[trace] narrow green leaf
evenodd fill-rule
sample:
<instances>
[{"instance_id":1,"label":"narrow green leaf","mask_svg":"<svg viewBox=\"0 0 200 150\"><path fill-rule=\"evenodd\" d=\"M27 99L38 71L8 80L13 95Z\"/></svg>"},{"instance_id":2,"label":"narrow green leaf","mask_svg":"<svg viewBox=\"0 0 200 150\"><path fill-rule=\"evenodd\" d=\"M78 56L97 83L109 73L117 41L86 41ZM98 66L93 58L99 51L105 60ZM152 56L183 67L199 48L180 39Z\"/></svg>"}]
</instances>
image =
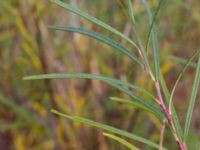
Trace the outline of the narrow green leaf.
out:
<instances>
[{"instance_id":1,"label":"narrow green leaf","mask_svg":"<svg viewBox=\"0 0 200 150\"><path fill-rule=\"evenodd\" d=\"M166 82L164 78L164 76L161 72L159 78L160 76L160 83L164 96L164 97L167 102L169 102L170 94L166 84Z\"/></svg>"},{"instance_id":2,"label":"narrow green leaf","mask_svg":"<svg viewBox=\"0 0 200 150\"><path fill-rule=\"evenodd\" d=\"M76 116L73 116L66 114L61 113L56 110L52 109L51 112L57 115L61 116L70 120L79 122L96 128L104 130L108 132L109 132L119 135L129 138L142 143L147 144L147 145L155 148L159 148L159 145L155 143L150 141L150 140L145 139L136 135L120 129L104 124L96 122L91 120Z\"/></svg>"},{"instance_id":3,"label":"narrow green leaf","mask_svg":"<svg viewBox=\"0 0 200 150\"><path fill-rule=\"evenodd\" d=\"M127 5L128 9L127 7L128 11L128 15L130 19L132 24L132 28L135 36L136 38L137 44L139 45L140 51L141 52L140 55L141 55L143 60L143 64L144 68L148 75L149 73L151 77L152 73L150 72L152 72L150 67L147 55L144 48L141 40L138 33L136 25L134 13L133 4L132 0L128 0L128 7ZM152 77L154 78L153 75Z\"/></svg>"},{"instance_id":4,"label":"narrow green leaf","mask_svg":"<svg viewBox=\"0 0 200 150\"><path fill-rule=\"evenodd\" d=\"M153 51L154 62L155 72L155 77L157 81L159 80L160 64L158 47L157 46L157 35L156 35L154 23L155 23L155 18L153 21L153 17L151 11L148 6L146 0L142 0L144 7L147 13L149 23L150 27L150 31L148 32L152 33L149 35L152 35L148 37L150 38L151 36L151 40ZM157 15L160 8L160 5L163 0L160 0L159 4L156 10L156 12L154 16L156 17L156 15Z\"/></svg>"},{"instance_id":5,"label":"narrow green leaf","mask_svg":"<svg viewBox=\"0 0 200 150\"><path fill-rule=\"evenodd\" d=\"M127 9L128 9L126 4L124 0L117 0L118 5L121 7L124 13L124 16L125 14L128 18L129 17L127 13Z\"/></svg>"},{"instance_id":6,"label":"narrow green leaf","mask_svg":"<svg viewBox=\"0 0 200 150\"><path fill-rule=\"evenodd\" d=\"M170 95L169 102L169 109L171 114L174 119L178 120L177 113L176 115L175 110L172 100L173 100L173 96L176 88L178 84L178 83L180 80L183 74L188 67L191 63L193 58L200 52L200 50L196 50L198 51L194 52L190 58L191 59L188 59L185 65L182 70L179 74L174 86ZM183 140L183 136L182 129L180 129L179 125L177 129L178 130L179 130L182 141Z\"/></svg>"},{"instance_id":7,"label":"narrow green leaf","mask_svg":"<svg viewBox=\"0 0 200 150\"><path fill-rule=\"evenodd\" d=\"M17 120L17 121L8 122L0 121L0 129L4 131L9 131L13 129L16 129L25 128L29 127L33 125L32 122L25 122L21 120Z\"/></svg>"},{"instance_id":8,"label":"narrow green leaf","mask_svg":"<svg viewBox=\"0 0 200 150\"><path fill-rule=\"evenodd\" d=\"M186 118L184 132L184 141L186 141L188 134L190 126L190 125L192 118L193 111L195 103L196 98L198 91L200 80L200 54L199 56L198 62L197 64L197 68L196 70L194 82L192 87L192 91L190 99L188 108Z\"/></svg>"},{"instance_id":9,"label":"narrow green leaf","mask_svg":"<svg viewBox=\"0 0 200 150\"><path fill-rule=\"evenodd\" d=\"M147 95L153 99L155 99L155 97L149 92L144 89L134 85L128 82L123 80L119 80L117 79L104 76L97 75L93 74L81 73L70 73L66 74L58 74L59 75L58 78L79 78L92 79L108 82L112 82L128 88L133 89L146 95ZM42 75L35 75L22 78L25 80L33 80L40 79L53 78L57 78L56 75L56 74L51 74L51 77L45 75L50 75L48 74L44 74Z\"/></svg>"},{"instance_id":10,"label":"narrow green leaf","mask_svg":"<svg viewBox=\"0 0 200 150\"><path fill-rule=\"evenodd\" d=\"M190 56L190 60L189 58L183 68L179 74L177 79L173 87L170 97L169 104L169 109L171 113L172 102L174 93L178 84L180 80L183 75L183 74L189 66L194 58L200 51L200 50L198 50L193 53L195 54L192 54L191 58Z\"/></svg>"},{"instance_id":11,"label":"narrow green leaf","mask_svg":"<svg viewBox=\"0 0 200 150\"><path fill-rule=\"evenodd\" d=\"M26 119L28 120L26 121L33 123L35 122L31 114L26 110L22 107L15 103L14 100L6 98L0 94L0 103L1 103L9 108L9 110L10 110L22 117Z\"/></svg>"},{"instance_id":12,"label":"narrow green leaf","mask_svg":"<svg viewBox=\"0 0 200 150\"><path fill-rule=\"evenodd\" d=\"M97 80L102 81L108 84L125 93L132 98L137 104L138 102L138 106L143 107L148 107L146 108L150 109L157 114L158 114L158 116L162 117L164 116L160 109L153 102L149 102L141 98L134 94L130 91L122 86L120 85L125 85L125 83L126 83L126 85L130 86L130 84L128 84L127 83L123 81L124 82L115 79L102 76L94 75L95 74L78 73L71 73L63 74L57 73L59 74L54 73L56 74L49 74L35 75L27 77L22 78L25 80L46 79L61 78L78 78L93 79Z\"/></svg>"},{"instance_id":13,"label":"narrow green leaf","mask_svg":"<svg viewBox=\"0 0 200 150\"><path fill-rule=\"evenodd\" d=\"M183 142L183 132L181 127L180 124L175 108L172 102L171 113L173 114L172 117L174 121L175 127L178 135ZM170 94L166 85L166 83L162 74L160 72L160 82L162 90L164 94L165 98L169 104Z\"/></svg>"},{"instance_id":14,"label":"narrow green leaf","mask_svg":"<svg viewBox=\"0 0 200 150\"><path fill-rule=\"evenodd\" d=\"M142 66L142 64L140 60L135 56L135 54L128 49L122 46L122 45L106 36L100 34L96 32L91 31L81 28L68 27L58 26L49 26L50 29L57 30L65 31L70 32L74 32L78 33L91 37L100 41L110 46L116 50L126 55L141 66Z\"/></svg>"},{"instance_id":15,"label":"narrow green leaf","mask_svg":"<svg viewBox=\"0 0 200 150\"><path fill-rule=\"evenodd\" d=\"M123 139L118 136L112 134L106 133L104 131L103 135L112 139L120 143L128 148L132 150L139 150L139 148L138 148L132 144Z\"/></svg>"},{"instance_id":16,"label":"narrow green leaf","mask_svg":"<svg viewBox=\"0 0 200 150\"><path fill-rule=\"evenodd\" d=\"M60 0L49 0L52 2L63 8L72 12L86 19L91 22L96 24L113 33L119 36L130 43L139 51L140 51L139 47L128 37L126 36L122 33L118 31L109 25L102 21L82 11L77 8L74 7L67 3L65 3Z\"/></svg>"},{"instance_id":17,"label":"narrow green leaf","mask_svg":"<svg viewBox=\"0 0 200 150\"><path fill-rule=\"evenodd\" d=\"M160 0L158 5L153 16L153 18L151 22L150 28L149 29L146 43L145 47L146 53L148 50L148 46L152 31L157 18L157 16L162 4L164 1L165 0ZM149 16L150 18L150 13Z\"/></svg>"},{"instance_id":18,"label":"narrow green leaf","mask_svg":"<svg viewBox=\"0 0 200 150\"><path fill-rule=\"evenodd\" d=\"M135 24L135 20L134 11L132 5L132 1L130 0L128 0L128 5L129 15L133 24Z\"/></svg>"},{"instance_id":19,"label":"narrow green leaf","mask_svg":"<svg viewBox=\"0 0 200 150\"><path fill-rule=\"evenodd\" d=\"M181 58L183 57L173 56L169 56L169 59L176 61L183 64L187 64L188 60L189 59ZM188 65L191 67L196 68L197 66L198 65L194 62L190 62Z\"/></svg>"},{"instance_id":20,"label":"narrow green leaf","mask_svg":"<svg viewBox=\"0 0 200 150\"><path fill-rule=\"evenodd\" d=\"M157 114L153 111L152 110L147 108L148 107L141 107L138 105L139 104L134 101L129 100L122 98L114 97L110 97L111 100L117 102L124 104L125 104L129 105L127 106L138 107L155 115L160 118L161 116ZM161 117L164 118L164 116Z\"/></svg>"}]
</instances>

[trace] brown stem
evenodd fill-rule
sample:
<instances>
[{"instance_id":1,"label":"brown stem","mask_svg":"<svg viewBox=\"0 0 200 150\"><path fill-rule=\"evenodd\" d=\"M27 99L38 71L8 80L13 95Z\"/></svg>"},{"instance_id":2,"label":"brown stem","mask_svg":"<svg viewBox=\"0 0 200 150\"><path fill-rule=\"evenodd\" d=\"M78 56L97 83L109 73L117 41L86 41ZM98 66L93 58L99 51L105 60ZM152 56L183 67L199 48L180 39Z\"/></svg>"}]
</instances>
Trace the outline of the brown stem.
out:
<instances>
[{"instance_id":1,"label":"brown stem","mask_svg":"<svg viewBox=\"0 0 200 150\"><path fill-rule=\"evenodd\" d=\"M163 143L164 135L166 124L165 120L164 119L163 123L160 135L160 145L159 150L163 150Z\"/></svg>"},{"instance_id":2,"label":"brown stem","mask_svg":"<svg viewBox=\"0 0 200 150\"><path fill-rule=\"evenodd\" d=\"M167 119L167 121L171 129L175 139L178 145L180 150L185 150L185 146L184 144L178 135L175 127L173 119L169 112L169 108L167 107L166 106L163 100L161 92L159 83L156 80L155 85L155 87L157 95L157 102L160 106L165 114L165 115Z\"/></svg>"}]
</instances>

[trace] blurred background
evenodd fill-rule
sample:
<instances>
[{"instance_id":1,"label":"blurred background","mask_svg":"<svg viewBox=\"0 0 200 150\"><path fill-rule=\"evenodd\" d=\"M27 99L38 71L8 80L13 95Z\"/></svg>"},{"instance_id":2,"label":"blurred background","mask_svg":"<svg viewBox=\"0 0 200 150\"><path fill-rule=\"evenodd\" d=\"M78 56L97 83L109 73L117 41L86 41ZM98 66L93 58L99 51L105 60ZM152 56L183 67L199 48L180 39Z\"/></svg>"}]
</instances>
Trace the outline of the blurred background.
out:
<instances>
[{"instance_id":1,"label":"blurred background","mask_svg":"<svg viewBox=\"0 0 200 150\"><path fill-rule=\"evenodd\" d=\"M60 25L78 27L82 27L99 32L112 38L136 52L129 44L101 28L51 3L47 0L1 0L0 3L0 150L50 150L54 149L61 150L126 150L126 148L115 142L103 136L102 132L84 125L66 120L62 118L52 115L49 111L50 108L55 108L62 112L89 118L96 121L104 123L129 131L159 143L159 137L161 126L161 122L151 115L136 108L111 101L109 97L113 96L127 98L130 98L113 88L100 82L96 81L77 79L68 79L42 80L26 81L22 80L23 76L46 73L62 73L81 72L99 74L129 81L154 93L153 85L147 78L142 70L128 58L117 53L107 46L93 39L82 35L62 32L48 29L48 25ZM175 56L188 59L194 51L198 49L200 45L200 5L199 0L171 0L164 3L158 16L157 27L161 66L161 70L166 80L170 92L183 65L176 59L171 59ZM125 1L115 0L64 0L75 6L104 21L125 34L135 40L131 25L127 15L127 10L121 6L122 3L126 5ZM174 102L181 124L184 124L185 116L192 86L195 64L186 71L177 88L174 98ZM189 143L190 150L197 150L200 146L200 98L198 97L193 115ZM149 27L148 28L147 17L144 8L140 0L134 0L134 6L138 31L143 43L145 43ZM168 127L165 132L164 143L169 149L177 149L174 139ZM149 0L149 5L153 13L158 3L158 0ZM148 150L152 149L141 144L130 141L142 149Z\"/></svg>"}]
</instances>

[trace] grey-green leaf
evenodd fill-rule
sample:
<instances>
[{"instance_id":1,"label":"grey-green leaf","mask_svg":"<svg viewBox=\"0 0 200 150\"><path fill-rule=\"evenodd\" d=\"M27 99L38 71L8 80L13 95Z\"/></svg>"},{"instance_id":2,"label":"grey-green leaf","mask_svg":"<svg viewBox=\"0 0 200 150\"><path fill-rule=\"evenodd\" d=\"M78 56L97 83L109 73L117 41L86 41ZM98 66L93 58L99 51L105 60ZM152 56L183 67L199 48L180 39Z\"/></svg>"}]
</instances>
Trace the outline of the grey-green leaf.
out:
<instances>
[{"instance_id":1,"label":"grey-green leaf","mask_svg":"<svg viewBox=\"0 0 200 150\"><path fill-rule=\"evenodd\" d=\"M22 107L17 104L16 104L14 100L5 98L5 97L0 94L0 103L6 106L12 111L22 117L26 119L27 121L27 122L32 123L36 122L35 121L31 114L26 110Z\"/></svg>"},{"instance_id":2,"label":"grey-green leaf","mask_svg":"<svg viewBox=\"0 0 200 150\"><path fill-rule=\"evenodd\" d=\"M53 74L49 74L35 75L27 77L24 77L25 80L45 79L62 78L78 78L93 79L97 80L102 81L114 87L123 92L129 96L137 103L140 108L146 107L151 110L163 119L164 117L163 113L161 112L160 108L159 108L152 102L147 101L141 98L134 94L130 91L122 86L120 85L126 85L130 86L130 84L127 84L124 80L123 82L115 79L102 76L92 74L80 73L69 73L63 74L59 73L55 73Z\"/></svg>"},{"instance_id":3,"label":"grey-green leaf","mask_svg":"<svg viewBox=\"0 0 200 150\"><path fill-rule=\"evenodd\" d=\"M159 148L159 145L153 142L151 142L151 141L138 136L132 133L127 132L117 128L104 124L96 122L91 120L76 116L73 116L66 114L61 113L56 110L52 109L51 112L57 115L61 116L70 120L79 122L96 128L101 129L105 131L120 135L134 140L148 145L149 146L156 148Z\"/></svg>"},{"instance_id":4,"label":"grey-green leaf","mask_svg":"<svg viewBox=\"0 0 200 150\"><path fill-rule=\"evenodd\" d=\"M196 55L200 52L200 50L196 50L198 51L195 51L189 59L188 59L183 68L179 74L177 79L173 87L170 97L169 104L169 109L171 113L171 111L173 97L174 94L177 86L180 80L183 75L183 74L192 62L192 61Z\"/></svg>"},{"instance_id":5,"label":"grey-green leaf","mask_svg":"<svg viewBox=\"0 0 200 150\"><path fill-rule=\"evenodd\" d=\"M146 52L148 50L148 46L152 31L153 31L153 28L157 18L159 10L160 10L161 6L164 1L165 0L160 0L158 5L153 16L153 18L151 22L150 28L149 29L146 43L145 48ZM151 14L148 15L150 19L151 15Z\"/></svg>"},{"instance_id":6,"label":"grey-green leaf","mask_svg":"<svg viewBox=\"0 0 200 150\"><path fill-rule=\"evenodd\" d=\"M182 64L187 64L188 60L184 58L176 56L169 56L169 60L170 59ZM191 67L196 68L197 66L198 65L194 62L190 62L188 65Z\"/></svg>"},{"instance_id":7,"label":"grey-green leaf","mask_svg":"<svg viewBox=\"0 0 200 150\"><path fill-rule=\"evenodd\" d=\"M138 105L135 101L128 100L123 98L114 97L110 97L111 100L117 102L124 104L127 104L128 106L137 107L141 107L139 106ZM152 110L145 107L142 108L142 109L149 112L154 114L158 117L161 117L157 115L159 114L157 114L153 111ZM164 116L163 117L164 119Z\"/></svg>"},{"instance_id":8,"label":"grey-green leaf","mask_svg":"<svg viewBox=\"0 0 200 150\"><path fill-rule=\"evenodd\" d=\"M103 133L103 135L112 139L120 143L128 148L132 150L139 150L139 148L138 148L132 144L123 139L118 136L111 134L107 133Z\"/></svg>"},{"instance_id":9,"label":"grey-green leaf","mask_svg":"<svg viewBox=\"0 0 200 150\"><path fill-rule=\"evenodd\" d=\"M184 141L188 140L187 139L188 134L190 126L190 125L192 118L193 111L195 103L195 102L197 95L199 87L200 81L200 55L199 53L199 57L196 70L194 82L192 87L192 91L190 99L188 108L187 113L185 124L184 133Z\"/></svg>"},{"instance_id":10,"label":"grey-green leaf","mask_svg":"<svg viewBox=\"0 0 200 150\"><path fill-rule=\"evenodd\" d=\"M172 117L174 121L175 127L179 137L180 137L181 140L183 140L183 132L181 127L180 124L175 108L172 102L171 113L173 114ZM165 98L169 104L170 94L167 88L166 83L162 74L160 72L160 82L162 90L164 94Z\"/></svg>"},{"instance_id":11,"label":"grey-green leaf","mask_svg":"<svg viewBox=\"0 0 200 150\"><path fill-rule=\"evenodd\" d=\"M72 12L86 19L91 22L96 24L97 25L98 25L111 32L119 36L130 43L139 51L140 51L139 47L128 37L122 33L112 27L104 22L84 12L79 9L74 7L67 3L65 3L60 0L49 0L52 2L63 8Z\"/></svg>"},{"instance_id":12,"label":"grey-green leaf","mask_svg":"<svg viewBox=\"0 0 200 150\"><path fill-rule=\"evenodd\" d=\"M81 28L68 27L58 26L49 26L50 29L65 31L70 32L74 32L82 34L90 37L100 41L110 46L116 50L126 55L132 59L133 61L137 63L141 66L142 66L142 64L140 60L135 56L135 54L128 49L122 46L122 45L108 37L100 34L96 32L91 31Z\"/></svg>"},{"instance_id":13,"label":"grey-green leaf","mask_svg":"<svg viewBox=\"0 0 200 150\"><path fill-rule=\"evenodd\" d=\"M154 63L155 71L155 77L158 82L159 78L160 66L159 53L157 45L157 37L154 24L155 23L155 19L153 20L153 17L151 11L148 6L146 0L142 0L144 7L147 13L149 25L150 25L150 29L149 33L150 33L148 38L150 38L146 41L150 41L149 40L151 37L151 41L153 50ZM160 2L156 10L156 12L154 16L155 16L154 19L155 18L158 12L160 8L160 3L164 0L160 0ZM148 44L149 43L145 44L148 45Z\"/></svg>"},{"instance_id":14,"label":"grey-green leaf","mask_svg":"<svg viewBox=\"0 0 200 150\"><path fill-rule=\"evenodd\" d=\"M135 20L134 11L132 5L132 0L128 0L128 5L129 15L133 24L135 24Z\"/></svg>"}]
</instances>

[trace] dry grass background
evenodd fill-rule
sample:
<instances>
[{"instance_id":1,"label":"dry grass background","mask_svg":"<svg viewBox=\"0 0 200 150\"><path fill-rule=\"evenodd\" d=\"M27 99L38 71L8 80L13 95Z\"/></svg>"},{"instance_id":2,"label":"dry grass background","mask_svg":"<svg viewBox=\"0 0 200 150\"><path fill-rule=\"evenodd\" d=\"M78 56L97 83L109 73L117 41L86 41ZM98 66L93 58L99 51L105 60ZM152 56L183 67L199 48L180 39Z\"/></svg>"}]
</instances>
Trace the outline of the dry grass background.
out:
<instances>
[{"instance_id":1,"label":"dry grass background","mask_svg":"<svg viewBox=\"0 0 200 150\"><path fill-rule=\"evenodd\" d=\"M110 36L130 48L128 44L109 33L52 4L46 0L2 0L0 3L0 114L0 149L5 150L46 150L50 149L85 150L124 150L125 148L104 137L101 132L75 122L69 122L61 118L58 118L49 113L49 109L53 107L60 110L109 124L138 134L155 141L159 141L159 131L161 124L152 116L137 109L116 103L109 100L110 96L116 96L127 97L118 91L104 84L97 81L68 79L63 79L28 82L21 80L23 76L41 73L62 72L85 72L97 74L102 74L130 81L153 92L153 85L146 80L145 76L139 68L127 58L111 51L110 48L92 39L81 35L49 30L47 25L62 25L78 27L80 26L97 31ZM173 0L165 3L162 9L157 22L161 63L161 70L167 81L169 89L172 89L177 76L183 65L169 58L169 56L180 56L185 58L189 58L193 51L199 48L200 34L200 7L199 0ZM110 1L102 0L71 0L70 3L80 8L113 26L133 38L135 36L131 31L130 24L123 10L115 0ZM184 124L185 114L193 80L194 69L190 68L182 79L176 90L174 102L182 124ZM200 121L199 117L200 109L200 102L198 97L194 112L190 135L191 149L194 150L200 146ZM136 18L138 22L140 36L145 40L147 31L146 15L142 6L139 0L135 0ZM176 145L170 137L171 134L167 129L164 143L172 149L176 149ZM149 4L153 10L159 1L153 0ZM141 149L150 149L150 148L140 145Z\"/></svg>"}]
</instances>

